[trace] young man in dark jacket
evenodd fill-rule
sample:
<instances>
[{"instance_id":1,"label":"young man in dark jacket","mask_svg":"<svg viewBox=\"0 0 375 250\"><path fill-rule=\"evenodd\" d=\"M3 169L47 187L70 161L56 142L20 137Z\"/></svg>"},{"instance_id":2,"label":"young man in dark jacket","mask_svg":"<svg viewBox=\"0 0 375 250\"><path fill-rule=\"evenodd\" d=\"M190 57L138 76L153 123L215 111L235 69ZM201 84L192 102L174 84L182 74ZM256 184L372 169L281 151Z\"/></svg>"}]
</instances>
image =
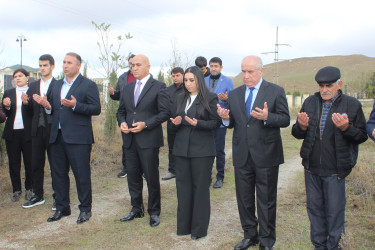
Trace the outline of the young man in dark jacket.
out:
<instances>
[{"instance_id":1,"label":"young man in dark jacket","mask_svg":"<svg viewBox=\"0 0 375 250\"><path fill-rule=\"evenodd\" d=\"M305 100L292 130L292 135L298 139L304 139L300 153L305 171L305 180L307 200L307 210L311 226L311 240L316 249L338 249L341 235L344 231L345 213L345 177L349 175L357 160L358 154L358 145L367 140L366 127L366 121L359 101L342 93L340 89L343 83L340 79L341 75L340 70L335 67L329 66L321 69L317 72L315 79L319 85L319 91Z\"/></svg>"},{"instance_id":2,"label":"young man in dark jacket","mask_svg":"<svg viewBox=\"0 0 375 250\"><path fill-rule=\"evenodd\" d=\"M111 99L116 101L120 100L120 96L124 85L126 85L131 82L136 80L135 79L135 78L131 72L132 66L132 61L135 56L136 55L132 54L128 57L129 69L129 70L121 75L118 79L117 85L115 90L111 84L108 90ZM127 175L126 161L125 150L124 146L122 146L122 163L123 167L120 173L118 173L117 177L122 178L126 177ZM124 135L122 134L123 145L124 143Z\"/></svg>"},{"instance_id":3,"label":"young man in dark jacket","mask_svg":"<svg viewBox=\"0 0 375 250\"><path fill-rule=\"evenodd\" d=\"M168 171L166 175L161 179L165 181L176 177L175 162L173 152L174 143L177 131L176 127L172 123L169 119L167 122L167 138L169 151L168 156L169 160ZM183 93L183 84L184 70L180 67L174 67L171 72L173 84L165 89L169 95L170 103L170 108L174 107L174 105L176 98L179 94Z\"/></svg>"}]
</instances>

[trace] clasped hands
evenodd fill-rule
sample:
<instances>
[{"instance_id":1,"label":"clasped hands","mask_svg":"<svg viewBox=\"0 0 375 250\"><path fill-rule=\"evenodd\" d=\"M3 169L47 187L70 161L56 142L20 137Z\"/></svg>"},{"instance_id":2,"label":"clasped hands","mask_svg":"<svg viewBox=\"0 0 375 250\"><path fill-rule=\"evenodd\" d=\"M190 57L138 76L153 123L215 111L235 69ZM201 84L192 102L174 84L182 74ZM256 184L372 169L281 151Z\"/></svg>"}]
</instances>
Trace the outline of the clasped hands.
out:
<instances>
[{"instance_id":1,"label":"clasped hands","mask_svg":"<svg viewBox=\"0 0 375 250\"><path fill-rule=\"evenodd\" d=\"M133 123L131 128L129 128L126 122L122 122L120 125L120 130L125 134L129 134L130 132L134 133L138 133L145 129L146 125L145 122L137 122Z\"/></svg>"},{"instance_id":2,"label":"clasped hands","mask_svg":"<svg viewBox=\"0 0 375 250\"><path fill-rule=\"evenodd\" d=\"M262 109L258 107L251 111L250 115L255 118L259 120L267 120L268 116L268 109L267 102L264 103L264 108ZM230 111L229 109L221 108L221 107L218 103L217 106L217 112L220 117L225 121L229 121L229 115Z\"/></svg>"},{"instance_id":3,"label":"clasped hands","mask_svg":"<svg viewBox=\"0 0 375 250\"><path fill-rule=\"evenodd\" d=\"M198 121L197 119L193 118L193 119L187 116L184 117L185 121L187 121L190 125L195 126L197 125ZM177 118L170 118L171 122L175 125L180 125L182 121L182 117L180 116L175 117Z\"/></svg>"},{"instance_id":4,"label":"clasped hands","mask_svg":"<svg viewBox=\"0 0 375 250\"><path fill-rule=\"evenodd\" d=\"M345 114L333 113L332 116L332 120L335 126L341 130L341 131L345 131L349 126L349 119L347 115ZM305 111L297 114L297 121L300 127L303 131L307 130L308 126L309 118Z\"/></svg>"}]
</instances>

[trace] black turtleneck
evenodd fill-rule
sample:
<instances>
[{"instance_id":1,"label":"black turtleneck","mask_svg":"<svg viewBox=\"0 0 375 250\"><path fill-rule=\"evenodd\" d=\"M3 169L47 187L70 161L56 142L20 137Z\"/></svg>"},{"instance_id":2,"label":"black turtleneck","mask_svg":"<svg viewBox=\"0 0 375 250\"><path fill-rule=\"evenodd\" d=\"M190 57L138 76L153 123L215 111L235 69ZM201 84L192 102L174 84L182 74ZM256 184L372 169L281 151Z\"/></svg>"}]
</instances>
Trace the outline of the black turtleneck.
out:
<instances>
[{"instance_id":1,"label":"black turtleneck","mask_svg":"<svg viewBox=\"0 0 375 250\"><path fill-rule=\"evenodd\" d=\"M220 79L221 73L218 73L220 74L214 76L214 75L211 74L210 76L209 83L209 88L210 92L214 92L218 82L219 77Z\"/></svg>"}]
</instances>

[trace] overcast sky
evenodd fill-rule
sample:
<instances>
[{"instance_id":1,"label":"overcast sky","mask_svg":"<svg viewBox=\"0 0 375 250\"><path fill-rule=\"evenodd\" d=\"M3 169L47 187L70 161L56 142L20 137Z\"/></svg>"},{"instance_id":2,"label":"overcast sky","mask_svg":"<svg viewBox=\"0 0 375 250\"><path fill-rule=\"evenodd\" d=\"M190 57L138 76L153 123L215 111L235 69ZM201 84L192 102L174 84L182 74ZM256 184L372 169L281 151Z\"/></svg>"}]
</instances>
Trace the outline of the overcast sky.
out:
<instances>
[{"instance_id":1,"label":"overcast sky","mask_svg":"<svg viewBox=\"0 0 375 250\"><path fill-rule=\"evenodd\" d=\"M244 56L254 54L261 56L265 64L273 62L274 54L263 55L260 53L274 51L276 39L276 27L279 26L279 43L292 45L279 47L279 59L288 59L320 56L362 54L371 57L375 57L375 28L374 13L375 1L371 0L344 1L334 0L297 1L293 0L265 0L261 1L245 0L142 0L93 0L89 1L69 0L0 0L0 64L0 68L20 63L20 44L15 41L20 34L25 35L27 41L23 43L23 64L38 68L38 59L41 54L49 53L54 56L56 63L55 76L62 72L62 62L65 54L71 51L76 52L92 66L100 69L99 54L97 46L98 36L91 22L111 24L111 31L114 36L129 33L134 37L123 46L122 54L126 55L130 52L148 55L152 66L151 73L156 75L160 66L168 62L172 57L171 41L175 42L177 48L184 57L193 58L200 55L205 56L208 60L216 55L223 60L223 73L233 77L240 72L240 62ZM101 77L93 69L89 69L89 77Z\"/></svg>"}]
</instances>

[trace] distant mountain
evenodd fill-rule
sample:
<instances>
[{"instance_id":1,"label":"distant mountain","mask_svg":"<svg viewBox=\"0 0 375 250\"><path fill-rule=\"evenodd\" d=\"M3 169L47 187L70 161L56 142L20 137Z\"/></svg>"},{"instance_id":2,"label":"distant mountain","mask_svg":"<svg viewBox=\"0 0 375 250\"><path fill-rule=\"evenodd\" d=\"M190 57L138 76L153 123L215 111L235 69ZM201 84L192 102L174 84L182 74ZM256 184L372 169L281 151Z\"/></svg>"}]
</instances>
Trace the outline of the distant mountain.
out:
<instances>
[{"instance_id":1,"label":"distant mountain","mask_svg":"<svg viewBox=\"0 0 375 250\"><path fill-rule=\"evenodd\" d=\"M362 55L351 55L347 56L329 56L321 57L301 58L282 61L278 63L279 84L284 88L286 92L292 93L295 91L300 91L300 93L315 93L318 89L315 80L315 73L321 68L327 66L334 66L340 68L341 72L341 78L344 83L343 90L346 90L351 93L356 92L361 92L364 88L370 77L375 71L375 58ZM264 66L265 70L263 75L264 79L276 83L275 72L275 62ZM233 78L235 86L238 86L242 84L242 72Z\"/></svg>"}]
</instances>

